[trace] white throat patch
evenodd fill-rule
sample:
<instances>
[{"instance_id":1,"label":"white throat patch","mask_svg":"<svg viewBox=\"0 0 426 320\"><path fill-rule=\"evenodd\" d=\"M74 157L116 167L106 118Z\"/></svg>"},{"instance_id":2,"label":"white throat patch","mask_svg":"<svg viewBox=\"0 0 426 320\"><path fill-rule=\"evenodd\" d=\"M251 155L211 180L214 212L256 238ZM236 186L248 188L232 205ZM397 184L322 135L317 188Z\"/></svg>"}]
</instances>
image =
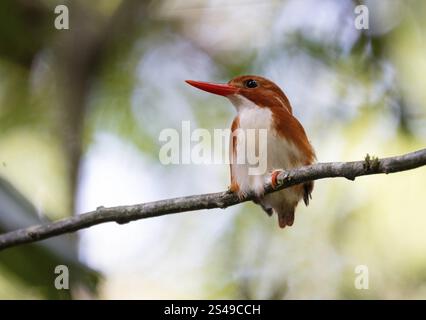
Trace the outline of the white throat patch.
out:
<instances>
[{"instance_id":1,"label":"white throat patch","mask_svg":"<svg viewBox=\"0 0 426 320\"><path fill-rule=\"evenodd\" d=\"M239 113L245 109L259 108L256 104L251 101L243 96L238 94L233 94L235 95L231 95L227 96L227 97L236 108Z\"/></svg>"}]
</instances>

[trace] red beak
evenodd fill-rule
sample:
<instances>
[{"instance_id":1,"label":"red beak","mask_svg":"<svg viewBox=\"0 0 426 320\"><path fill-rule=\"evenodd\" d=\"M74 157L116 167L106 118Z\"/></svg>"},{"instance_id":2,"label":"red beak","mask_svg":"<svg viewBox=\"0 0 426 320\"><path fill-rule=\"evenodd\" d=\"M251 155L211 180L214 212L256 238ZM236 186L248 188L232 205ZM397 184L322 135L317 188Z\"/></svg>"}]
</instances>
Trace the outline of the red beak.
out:
<instances>
[{"instance_id":1,"label":"red beak","mask_svg":"<svg viewBox=\"0 0 426 320\"><path fill-rule=\"evenodd\" d=\"M227 84L220 84L212 83L197 81L190 80L186 80L187 83L199 89L215 94L223 96L226 96L236 94L239 90L240 89Z\"/></svg>"}]
</instances>

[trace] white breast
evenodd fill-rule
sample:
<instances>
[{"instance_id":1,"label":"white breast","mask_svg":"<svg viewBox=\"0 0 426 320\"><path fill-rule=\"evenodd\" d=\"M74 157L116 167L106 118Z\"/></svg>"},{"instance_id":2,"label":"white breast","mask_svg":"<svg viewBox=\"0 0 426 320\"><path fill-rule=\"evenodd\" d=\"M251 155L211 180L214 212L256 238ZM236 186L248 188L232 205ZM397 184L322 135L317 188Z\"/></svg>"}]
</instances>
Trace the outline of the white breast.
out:
<instances>
[{"instance_id":1,"label":"white breast","mask_svg":"<svg viewBox=\"0 0 426 320\"><path fill-rule=\"evenodd\" d=\"M249 168L254 166L248 163L240 164L235 163L236 158L231 158L231 163L234 177L240 188L240 192L244 194L252 190L256 192L258 195L262 195L264 191L263 187L266 179L273 170L289 168L296 165L290 161L301 157L299 152L292 143L288 142L285 138L279 137L273 126L272 113L269 108L261 108L249 100L241 96L236 95L228 97L238 110L239 126L242 135L245 135L244 139L237 136L236 154L238 159L245 153L246 160L249 152L253 153L253 148L256 148L256 153L261 157L266 157L266 170L258 174L254 175L249 175ZM258 140L254 146L246 143L247 129L267 129L267 135L266 150L259 154L259 145Z\"/></svg>"}]
</instances>

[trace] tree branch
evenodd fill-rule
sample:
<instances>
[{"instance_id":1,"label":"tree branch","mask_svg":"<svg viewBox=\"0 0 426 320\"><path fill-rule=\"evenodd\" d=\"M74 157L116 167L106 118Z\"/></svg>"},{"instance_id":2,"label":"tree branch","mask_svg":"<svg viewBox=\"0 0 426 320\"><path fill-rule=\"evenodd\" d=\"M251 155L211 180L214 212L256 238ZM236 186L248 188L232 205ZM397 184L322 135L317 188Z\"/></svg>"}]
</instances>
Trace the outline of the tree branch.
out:
<instances>
[{"instance_id":1,"label":"tree branch","mask_svg":"<svg viewBox=\"0 0 426 320\"><path fill-rule=\"evenodd\" d=\"M235 193L223 192L190 196L163 200L140 204L105 208L100 206L94 211L74 216L43 225L39 225L17 230L0 235L0 250L22 244L34 242L83 229L106 222L116 222L121 224L136 220L176 213L203 209L224 208L253 199L253 194L249 194L246 199L240 200ZM279 186L274 190L269 182L265 185L266 193L270 193L308 181L327 178L342 177L352 180L359 176L384 173L390 173L408 170L426 165L426 148L418 151L399 156L380 159L368 156L362 161L319 163L283 172L278 175L277 179Z\"/></svg>"}]
</instances>

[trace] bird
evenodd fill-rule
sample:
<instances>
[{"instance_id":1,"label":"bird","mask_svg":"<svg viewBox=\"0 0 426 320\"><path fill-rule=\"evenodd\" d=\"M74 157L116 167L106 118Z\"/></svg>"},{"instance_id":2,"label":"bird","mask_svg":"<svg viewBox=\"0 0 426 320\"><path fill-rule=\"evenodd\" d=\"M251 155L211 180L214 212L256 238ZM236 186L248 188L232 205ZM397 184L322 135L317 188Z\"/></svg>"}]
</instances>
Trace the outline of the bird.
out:
<instances>
[{"instance_id":1,"label":"bird","mask_svg":"<svg viewBox=\"0 0 426 320\"><path fill-rule=\"evenodd\" d=\"M230 170L231 182L228 190L237 194L241 199L251 193L255 194L253 202L260 206L270 217L275 213L278 217L278 224L281 229L294 224L296 206L302 199L307 207L315 184L312 181L290 187L271 193L265 194L265 182L270 181L273 187L277 188L277 177L283 171L312 164L316 161L316 154L303 127L293 114L292 106L284 92L272 81L258 75L242 75L234 78L227 83L214 83L201 81L187 80L185 81L192 86L207 92L226 97L234 106L237 112L231 126L230 149ZM259 144L247 144L247 148L244 148L238 135L248 129L261 130L266 130L266 155L267 171L256 174L249 175L250 165L236 161L244 152L259 152ZM256 150L249 150L249 148L256 148Z\"/></svg>"}]
</instances>

